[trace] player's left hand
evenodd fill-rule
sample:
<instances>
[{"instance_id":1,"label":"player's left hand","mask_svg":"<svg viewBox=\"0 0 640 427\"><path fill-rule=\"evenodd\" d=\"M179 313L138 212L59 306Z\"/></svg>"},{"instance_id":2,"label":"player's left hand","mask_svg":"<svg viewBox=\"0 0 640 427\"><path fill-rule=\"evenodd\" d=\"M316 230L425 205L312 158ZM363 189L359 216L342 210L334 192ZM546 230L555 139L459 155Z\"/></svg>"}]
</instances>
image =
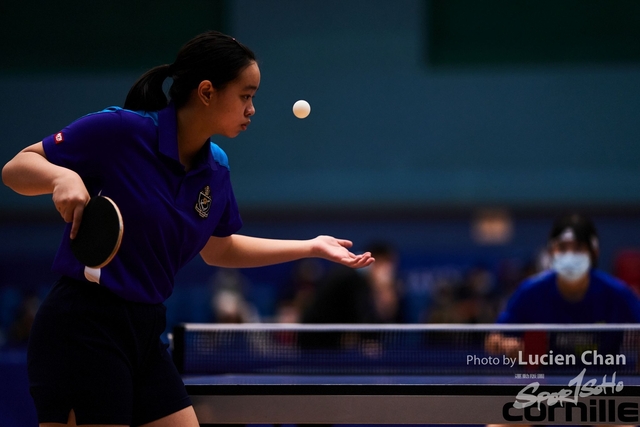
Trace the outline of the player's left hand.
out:
<instances>
[{"instance_id":1,"label":"player's left hand","mask_svg":"<svg viewBox=\"0 0 640 427\"><path fill-rule=\"evenodd\" d=\"M313 256L325 259L353 268L360 268L365 267L371 264L375 261L370 252L357 255L349 251L348 248L352 247L353 243L349 240L339 239L329 236L319 236L312 240L312 250Z\"/></svg>"}]
</instances>

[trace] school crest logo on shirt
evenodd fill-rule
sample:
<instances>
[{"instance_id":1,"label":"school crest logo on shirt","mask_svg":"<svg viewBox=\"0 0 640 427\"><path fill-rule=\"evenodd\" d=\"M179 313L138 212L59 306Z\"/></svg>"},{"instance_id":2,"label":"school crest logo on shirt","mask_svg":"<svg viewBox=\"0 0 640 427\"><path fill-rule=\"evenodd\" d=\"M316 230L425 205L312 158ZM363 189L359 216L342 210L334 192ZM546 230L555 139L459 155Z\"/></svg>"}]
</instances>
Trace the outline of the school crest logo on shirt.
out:
<instances>
[{"instance_id":1,"label":"school crest logo on shirt","mask_svg":"<svg viewBox=\"0 0 640 427\"><path fill-rule=\"evenodd\" d=\"M194 208L201 218L207 218L211 207L212 198L210 197L211 191L209 186L205 186L203 190L199 193L198 200Z\"/></svg>"},{"instance_id":2,"label":"school crest logo on shirt","mask_svg":"<svg viewBox=\"0 0 640 427\"><path fill-rule=\"evenodd\" d=\"M64 136L62 132L59 132L54 136L55 144L58 144L64 141Z\"/></svg>"}]
</instances>

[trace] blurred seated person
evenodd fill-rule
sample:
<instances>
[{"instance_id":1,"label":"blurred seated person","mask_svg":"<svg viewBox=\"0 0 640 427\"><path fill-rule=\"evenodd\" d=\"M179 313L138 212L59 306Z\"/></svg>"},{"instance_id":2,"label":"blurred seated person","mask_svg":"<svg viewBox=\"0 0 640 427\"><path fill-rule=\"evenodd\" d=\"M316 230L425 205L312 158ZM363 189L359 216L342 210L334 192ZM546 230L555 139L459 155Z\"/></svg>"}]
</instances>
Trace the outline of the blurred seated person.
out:
<instances>
[{"instance_id":1,"label":"blurred seated person","mask_svg":"<svg viewBox=\"0 0 640 427\"><path fill-rule=\"evenodd\" d=\"M318 287L319 282L325 274L325 268L321 260L313 258L307 258L296 261L293 266L291 276L289 280L279 287L277 299L276 310L274 318L276 323L300 323L304 312L306 308L313 299L315 292Z\"/></svg>"},{"instance_id":2,"label":"blurred seated person","mask_svg":"<svg viewBox=\"0 0 640 427\"><path fill-rule=\"evenodd\" d=\"M571 214L557 219L550 232L548 243L551 269L523 281L510 298L504 310L498 317L497 322L505 324L530 324L534 323L559 324L633 323L640 322L640 300L627 284L596 268L599 254L599 242L595 226L589 218L578 214ZM623 340L624 331L566 331L529 331L519 334L509 332L489 334L485 341L485 349L491 354L504 354L510 357L520 357L529 362L528 355L538 355L551 352L564 355L573 354L578 365L582 364L580 355L587 350L595 350L601 354L612 354L618 352ZM545 370L557 372L565 366L545 366ZM582 367L568 366L578 375ZM602 366L590 366L589 371L603 369ZM487 427L505 427L508 425L490 425ZM613 373L609 370L604 372L608 374Z\"/></svg>"},{"instance_id":3,"label":"blurred seated person","mask_svg":"<svg viewBox=\"0 0 640 427\"><path fill-rule=\"evenodd\" d=\"M548 240L548 248L551 264L551 269L523 281L508 301L506 307L498 317L497 323L508 324L529 324L533 323L558 324L634 323L640 322L640 301L635 293L623 282L596 268L599 254L599 242L596 229L591 219L579 214L570 214L557 219L553 225ZM524 351L522 337L492 332L485 341L486 350L493 354L505 354L511 357L517 356L519 351ZM566 347L573 344L555 334L548 343L554 350L559 346L559 350L566 354L571 353ZM607 350L601 348L597 351L603 354ZM619 345L619 341L608 345ZM581 351L575 347L574 352Z\"/></svg>"},{"instance_id":4,"label":"blurred seated person","mask_svg":"<svg viewBox=\"0 0 640 427\"><path fill-rule=\"evenodd\" d=\"M356 270L338 267L328 273L320 283L312 300L303 312L302 323L313 324L358 324L401 323L403 320L400 282L397 276L398 256L393 246L385 242L377 242L366 247L375 259L374 263L364 269ZM377 346L375 333L346 334L342 333L324 333L321 338L319 334L300 335L299 340L300 345L307 348L352 348L365 346L375 354Z\"/></svg>"},{"instance_id":5,"label":"blurred seated person","mask_svg":"<svg viewBox=\"0 0 640 427\"><path fill-rule=\"evenodd\" d=\"M211 300L211 307L214 317L214 322L219 323L255 323L260 322L260 316L255 306L248 301L245 295L249 284L246 278L238 269L226 268L220 268L215 274L212 281L213 293Z\"/></svg>"},{"instance_id":6,"label":"blurred seated person","mask_svg":"<svg viewBox=\"0 0 640 427\"><path fill-rule=\"evenodd\" d=\"M313 299L303 314L301 323L398 323L402 321L400 290L400 284L397 276L398 258L396 252L392 246L384 242L370 244L367 250L371 252L376 261L368 267L359 270L337 267L332 271L321 281Z\"/></svg>"}]
</instances>

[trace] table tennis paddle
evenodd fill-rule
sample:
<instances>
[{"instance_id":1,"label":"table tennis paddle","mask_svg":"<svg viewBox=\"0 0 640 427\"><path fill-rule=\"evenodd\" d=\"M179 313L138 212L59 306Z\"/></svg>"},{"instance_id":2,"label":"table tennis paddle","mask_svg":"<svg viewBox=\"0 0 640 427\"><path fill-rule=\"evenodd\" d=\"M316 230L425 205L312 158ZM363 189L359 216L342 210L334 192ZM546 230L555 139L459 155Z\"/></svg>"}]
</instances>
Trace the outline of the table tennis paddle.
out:
<instances>
[{"instance_id":1,"label":"table tennis paddle","mask_svg":"<svg viewBox=\"0 0 640 427\"><path fill-rule=\"evenodd\" d=\"M71 240L71 249L75 257L85 266L98 269L104 267L113 259L121 244L123 233L123 222L121 214L117 206L110 198L103 196L94 196L85 206L79 228L75 238Z\"/></svg>"}]
</instances>

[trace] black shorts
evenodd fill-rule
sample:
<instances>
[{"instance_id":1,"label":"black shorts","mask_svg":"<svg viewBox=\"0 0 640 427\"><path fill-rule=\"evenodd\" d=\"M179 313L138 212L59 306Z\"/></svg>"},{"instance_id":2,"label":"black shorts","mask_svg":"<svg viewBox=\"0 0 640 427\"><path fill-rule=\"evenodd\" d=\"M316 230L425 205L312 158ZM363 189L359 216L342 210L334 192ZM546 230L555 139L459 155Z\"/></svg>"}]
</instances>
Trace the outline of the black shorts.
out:
<instances>
[{"instance_id":1,"label":"black shorts","mask_svg":"<svg viewBox=\"0 0 640 427\"><path fill-rule=\"evenodd\" d=\"M191 405L182 380L160 336L164 332L166 321L166 307L162 304L145 304L126 301L97 284L63 277L56 283L39 309L31 332L28 350L28 369L30 388L40 423L66 423L71 409L75 412L77 424L104 424L141 425L174 413Z\"/></svg>"}]
</instances>

